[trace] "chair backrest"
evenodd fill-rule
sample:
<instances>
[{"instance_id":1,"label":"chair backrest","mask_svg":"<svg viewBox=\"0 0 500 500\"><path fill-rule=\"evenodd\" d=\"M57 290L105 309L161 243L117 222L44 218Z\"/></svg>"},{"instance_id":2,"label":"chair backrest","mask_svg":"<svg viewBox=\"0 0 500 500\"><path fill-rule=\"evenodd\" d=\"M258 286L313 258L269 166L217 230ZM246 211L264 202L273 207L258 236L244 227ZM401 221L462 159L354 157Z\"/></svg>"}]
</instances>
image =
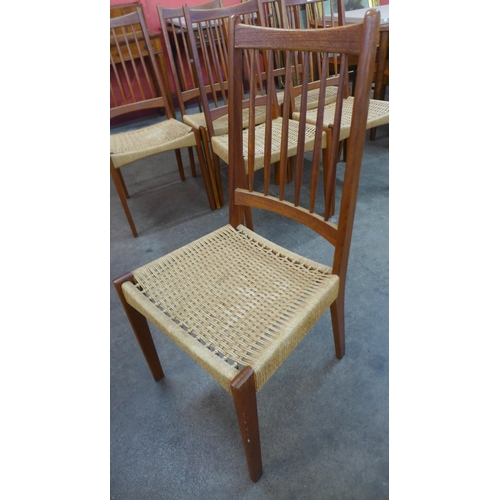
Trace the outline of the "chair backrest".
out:
<instances>
[{"instance_id":1,"label":"chair backrest","mask_svg":"<svg viewBox=\"0 0 500 500\"><path fill-rule=\"evenodd\" d=\"M333 272L345 279L360 173L366 128L366 123L380 17L379 11L369 11L366 16L363 24L334 28L307 30L294 30L263 28L239 24L235 18L231 25L230 48L230 70L233 76L229 92L229 118L231 125L229 139L229 201L230 223L235 227L244 222L244 214L248 207L273 211L295 220L309 227L335 246ZM323 131L323 114L322 109L325 100L326 82L320 87L318 112L313 136L306 137L306 123L307 91L302 94L300 121L293 123L286 109L290 100L285 98L280 136L272 137L271 127L266 126L264 151L269 151L272 143L282 144L279 162L279 195L274 195L271 186L271 159L265 154L264 168L257 170L253 169L251 151L255 149L255 143L251 133L243 133L241 100L243 99L242 86L244 59L252 52L251 60L256 60L263 52L279 50L285 54L286 69L285 76L285 94L290 92L293 85L291 68L294 52L301 51L306 62L318 52L330 52L342 54L341 65L347 64L345 53L359 53L360 62L342 192L337 224L330 221L332 192L334 184L333 156L321 165L321 153L327 133L327 140L339 140L340 119L331 124L332 133ZM286 184L287 144L296 142L297 152L292 183ZM306 140L314 140L312 161L304 161L304 145ZM342 67L339 82L339 94L347 83ZM252 79L257 69L250 73L250 102L254 95ZM327 73L327 59L323 57L322 76ZM290 135L292 130L299 131L295 138ZM269 87L273 86L273 79L269 79ZM244 144L243 136L248 137L248 142ZM342 99L337 106L342 109ZM251 113L256 106L250 106ZM248 156L247 165L244 156Z\"/></svg>"},{"instance_id":2,"label":"chair backrest","mask_svg":"<svg viewBox=\"0 0 500 500\"><path fill-rule=\"evenodd\" d=\"M285 27L290 28L303 29L325 27L327 23L324 6L324 0L286 0L281 3L285 10L282 15L285 22Z\"/></svg>"},{"instance_id":3,"label":"chair backrest","mask_svg":"<svg viewBox=\"0 0 500 500\"><path fill-rule=\"evenodd\" d=\"M200 110L202 110L200 98L200 92L194 76L195 68L190 53L188 38L184 13L182 7L174 8L166 8L158 3L157 8L165 50L165 58L169 68L175 90L175 95L180 111L182 115L186 114L186 104L192 101L197 102ZM221 8L221 0L213 0L213 1L199 5L194 6L193 10Z\"/></svg>"},{"instance_id":4,"label":"chair backrest","mask_svg":"<svg viewBox=\"0 0 500 500\"><path fill-rule=\"evenodd\" d=\"M282 17L281 19L281 8L278 0L259 0L262 16L261 22L261 26L277 28L284 28Z\"/></svg>"},{"instance_id":5,"label":"chair backrest","mask_svg":"<svg viewBox=\"0 0 500 500\"><path fill-rule=\"evenodd\" d=\"M135 12L110 19L110 114L111 118L134 112L157 108L163 111L169 119L173 117L164 82L161 76L142 13L141 9L137 8Z\"/></svg>"},{"instance_id":6,"label":"chair backrest","mask_svg":"<svg viewBox=\"0 0 500 500\"><path fill-rule=\"evenodd\" d=\"M228 55L228 37L229 21L231 17L235 16L243 23L255 25L260 23L261 12L258 0L248 0L248 1L230 6L205 10L201 10L185 5L183 6L191 53L195 70L195 78L198 84L203 109L209 134L213 137L215 133L213 122L217 117L227 114L228 92L230 77ZM259 82L261 89L264 83Z\"/></svg>"}]
</instances>

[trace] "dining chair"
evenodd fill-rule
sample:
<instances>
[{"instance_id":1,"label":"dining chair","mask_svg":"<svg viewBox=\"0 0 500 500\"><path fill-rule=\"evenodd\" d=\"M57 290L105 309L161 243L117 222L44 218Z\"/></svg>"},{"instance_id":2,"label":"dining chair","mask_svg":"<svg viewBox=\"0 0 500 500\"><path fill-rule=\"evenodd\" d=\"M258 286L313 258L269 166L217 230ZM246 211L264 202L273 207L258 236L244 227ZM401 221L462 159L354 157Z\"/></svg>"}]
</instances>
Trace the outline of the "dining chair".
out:
<instances>
[{"instance_id":1,"label":"dining chair","mask_svg":"<svg viewBox=\"0 0 500 500\"><path fill-rule=\"evenodd\" d=\"M224 196L221 177L220 159L227 163L228 159L228 153L227 149L216 154L212 147L211 139L216 136L227 136L229 131L228 112L228 91L230 78L227 43L229 19L233 16L237 16L243 23L259 24L261 12L258 0L248 0L241 3L214 9L202 10L187 5L183 7L190 51L193 64L195 81L199 90L202 107L202 113L184 115L182 119L200 134L203 150L210 175L215 179L220 206L224 205ZM264 121L264 107L257 107L256 126ZM262 92L265 83L261 80L259 84ZM245 117L249 111L244 110Z\"/></svg>"},{"instance_id":2,"label":"dining chair","mask_svg":"<svg viewBox=\"0 0 500 500\"><path fill-rule=\"evenodd\" d=\"M166 8L158 4L157 9L165 52L165 58L171 77L175 94L174 99L184 123L191 127L201 143L202 139L200 130L200 126L205 126L205 120L198 85L194 74L196 70L192 60L184 14L182 7L172 8ZM216 208L221 208L215 179L213 175L213 169L209 168L207 172L213 189ZM193 6L195 10L218 8L222 6L221 0L214 0L210 2ZM227 119L223 118L216 123L216 133L227 133L228 129ZM205 165L207 160L204 157ZM197 112L192 110L197 108Z\"/></svg>"},{"instance_id":3,"label":"dining chair","mask_svg":"<svg viewBox=\"0 0 500 500\"><path fill-rule=\"evenodd\" d=\"M158 382L164 375L148 323L152 323L190 356L232 396L251 480L257 482L263 473L257 406L257 394L323 314L330 310L336 358L341 359L345 352L344 302L347 270L365 136L365 127L380 14L369 10L362 24L319 30L286 30L247 25L235 17L231 19L228 49L231 77L229 89L229 223L172 252L114 280L115 287L153 376ZM306 134L292 135L296 125L287 114L283 115L279 135L273 135L269 125L264 131L264 151L259 153L257 134L245 127L242 102L249 102L249 119L254 122L256 105L265 105L267 122L271 121L277 107L274 79L268 77L265 95L258 95L259 60L266 51L283 50L287 69L284 79L286 97L291 97L293 56L296 51L303 52L306 62L318 52L360 53L360 60L340 209L336 223L329 219L329 199L331 195L332 179L321 176L320 154L326 134L317 126L314 132L312 158L304 159ZM294 224L303 224L322 237L332 259L328 264L317 262L271 241L244 224L244 208L264 211L293 233ZM270 181L271 149L273 140L283 145L278 161L285 165L287 144L293 142L298 150L294 182L287 185L283 174L277 193ZM326 84L319 91L320 102L325 100ZM327 186L325 200L319 187L323 181ZM304 91L301 104L305 111L308 97ZM264 168L258 169L258 154L263 157ZM340 78L339 93L347 83L345 78ZM308 126L303 118L299 124L303 132ZM272 61L266 70L272 76ZM249 93L243 92L247 82ZM221 139L213 137L214 144ZM318 382L322 375L317 371Z\"/></svg>"},{"instance_id":4,"label":"dining chair","mask_svg":"<svg viewBox=\"0 0 500 500\"><path fill-rule=\"evenodd\" d=\"M373 94L374 100L381 101L377 105L379 117L382 124L389 124L389 104L385 101L386 89L389 84L389 30L380 30L379 44L377 51L376 61L373 73ZM363 6L355 6L348 1L340 0L335 0L338 8L338 26L346 25L345 16L345 12L359 8L363 8ZM356 84L356 80L358 59L356 55L349 55L349 70L351 75L353 92ZM378 125L376 123L368 127L370 130L370 140L374 140L376 136L376 130ZM375 7L388 3L377 0L370 0L369 7ZM380 90L377 89L377 72L379 65L381 68L381 75Z\"/></svg>"},{"instance_id":5,"label":"dining chair","mask_svg":"<svg viewBox=\"0 0 500 500\"><path fill-rule=\"evenodd\" d=\"M137 8L136 12L110 19L110 118L125 117L137 117L137 112L150 113L155 110L166 117L160 121L152 125L125 132L110 134L110 168L112 177L132 232L135 238L138 234L127 201L129 194L120 169L124 166L143 158L159 153L174 151L181 180L185 180L181 154L181 148L188 148L192 175L196 176L193 151L192 147L196 148L210 208L215 210L215 202L202 154L201 145L196 139L191 127L175 119L174 115L168 100L168 83L161 77L141 9Z\"/></svg>"}]
</instances>

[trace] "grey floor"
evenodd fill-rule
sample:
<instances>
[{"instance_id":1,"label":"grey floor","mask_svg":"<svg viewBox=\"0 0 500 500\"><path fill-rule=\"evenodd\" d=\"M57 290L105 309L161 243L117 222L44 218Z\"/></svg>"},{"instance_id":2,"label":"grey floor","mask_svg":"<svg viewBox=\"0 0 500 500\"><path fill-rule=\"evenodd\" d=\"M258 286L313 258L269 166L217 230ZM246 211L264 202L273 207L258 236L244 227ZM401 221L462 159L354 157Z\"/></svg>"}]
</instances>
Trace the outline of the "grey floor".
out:
<instances>
[{"instance_id":1,"label":"grey floor","mask_svg":"<svg viewBox=\"0 0 500 500\"><path fill-rule=\"evenodd\" d=\"M152 332L165 373L163 381L154 382L111 283L110 288L111 309L110 498L122 500L171 499L383 499L389 497L388 297L389 127L378 128L376 140L366 142L348 273L346 297L346 356L340 361L335 358L330 319L326 313L258 395L259 414L264 474L256 485L249 477L231 397L174 343L153 327ZM173 154L165 153L122 168L131 196L129 203L139 234L139 238L133 238L114 187L111 182L111 280L227 223L227 205L215 212L209 209L201 175L193 179L186 161L186 181L180 183ZM255 230L264 236L325 264L331 264L331 247L313 234L289 224L278 225L275 218L255 216Z\"/></svg>"}]
</instances>

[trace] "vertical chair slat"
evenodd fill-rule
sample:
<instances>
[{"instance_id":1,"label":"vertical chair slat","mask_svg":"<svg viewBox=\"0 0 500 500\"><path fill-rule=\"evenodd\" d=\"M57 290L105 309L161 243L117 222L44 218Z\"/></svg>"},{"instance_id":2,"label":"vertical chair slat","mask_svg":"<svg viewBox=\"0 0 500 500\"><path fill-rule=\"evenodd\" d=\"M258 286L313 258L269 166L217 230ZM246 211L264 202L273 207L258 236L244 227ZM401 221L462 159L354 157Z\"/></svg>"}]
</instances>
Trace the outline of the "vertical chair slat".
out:
<instances>
[{"instance_id":1,"label":"vertical chair slat","mask_svg":"<svg viewBox=\"0 0 500 500\"><path fill-rule=\"evenodd\" d=\"M269 193L271 173L271 143L265 140L264 153L264 193L267 197ZM274 69L274 59L271 51L267 51L267 61L268 65L266 78L267 86L267 91L268 97L271 92L273 96L275 94ZM266 115L265 119L266 129L271 129L274 116L273 111L268 103L266 110Z\"/></svg>"},{"instance_id":2,"label":"vertical chair slat","mask_svg":"<svg viewBox=\"0 0 500 500\"><path fill-rule=\"evenodd\" d=\"M324 54L321 70L321 80L319 94L318 109L316 122L315 139L315 143L320 143L323 132L322 128L325 102L326 84L329 66L328 60L328 54ZM309 210L312 214L315 210L316 197L318 186L319 172L321 156L321 149L318 147L314 149L313 156L311 180L310 203ZM306 113L301 111L300 119L306 120Z\"/></svg>"},{"instance_id":3,"label":"vertical chair slat","mask_svg":"<svg viewBox=\"0 0 500 500\"><path fill-rule=\"evenodd\" d=\"M299 140L298 144L296 165L295 172L295 195L294 202L295 206L298 206L300 202L300 197L302 182L304 165L305 133L305 129L306 121L302 119L299 123L299 128L298 132ZM303 85L301 95L300 112L305 114L307 110L307 86ZM309 77L309 53L306 52L303 59L305 71L303 76L306 82ZM290 101L293 105L294 99L292 94Z\"/></svg>"},{"instance_id":4,"label":"vertical chair slat","mask_svg":"<svg viewBox=\"0 0 500 500\"><path fill-rule=\"evenodd\" d=\"M340 59L340 73L338 91L339 98L337 99L333 126L329 125L332 130L331 135L332 146L330 156L327 160L328 164L327 171L327 177L325 189L326 190L325 199L325 220L327 220L332 216L334 209L333 202L336 173L336 167L339 149L339 144L340 130L342 115L343 99L339 97L345 95L345 88L348 83L347 68L347 58L346 54L341 54Z\"/></svg>"},{"instance_id":5,"label":"vertical chair slat","mask_svg":"<svg viewBox=\"0 0 500 500\"><path fill-rule=\"evenodd\" d=\"M254 178L255 150L255 110L256 88L255 75L257 71L256 66L257 55L255 51L250 51L249 60L250 58L249 81L249 105L248 112L249 116L248 129L248 168L249 190L253 192Z\"/></svg>"}]
</instances>

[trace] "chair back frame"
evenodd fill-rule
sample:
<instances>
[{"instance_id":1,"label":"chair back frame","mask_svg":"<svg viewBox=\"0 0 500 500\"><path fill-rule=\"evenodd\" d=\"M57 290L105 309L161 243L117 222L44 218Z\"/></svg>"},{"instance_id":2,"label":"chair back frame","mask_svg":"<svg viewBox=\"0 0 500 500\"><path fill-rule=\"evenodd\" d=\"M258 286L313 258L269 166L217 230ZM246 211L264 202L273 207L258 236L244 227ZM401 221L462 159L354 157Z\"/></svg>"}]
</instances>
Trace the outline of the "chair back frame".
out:
<instances>
[{"instance_id":1,"label":"chair back frame","mask_svg":"<svg viewBox=\"0 0 500 500\"><path fill-rule=\"evenodd\" d=\"M156 108L163 109L168 119L173 118L173 113L167 97L167 90L159 69L149 37L141 9L137 8L136 12L110 19L110 58L111 74L114 78L118 89L110 87L111 100L110 117L112 118L137 111Z\"/></svg>"},{"instance_id":2,"label":"chair back frame","mask_svg":"<svg viewBox=\"0 0 500 500\"><path fill-rule=\"evenodd\" d=\"M368 11L363 24L317 30L290 30L263 28L243 25L236 19L232 19L230 35L230 66L232 77L229 92L230 97L229 106L230 120L233 125L230 130L229 171L229 205L230 223L235 227L244 222L245 207L259 208L279 213L306 225L329 241L335 248L332 272L340 277L344 287L357 196L366 128L366 123L380 17L379 11ZM327 165L323 165L325 189L324 215L317 213L313 191L317 188L319 173L319 155L314 154L311 172L311 194L309 206L300 203L300 184L302 180L303 163L300 153L302 144L298 144L297 163L295 175L294 202L283 199L284 175L280 179L280 197L271 195L268 188L269 170L264 166L264 190L258 191L253 189L253 183L248 182L246 168L243 161L243 128L236 125L242 123L242 110L239 104L243 98L241 83L245 54L248 50L265 51L281 50L287 53L287 78L290 78L291 52L300 51L306 53L333 52L342 54L339 96L347 82L342 69L347 63L346 54L360 54L359 84L356 88L355 100L341 201L337 225L329 220L331 193L334 182L334 171ZM318 111L315 152L321 150L323 115ZM287 114L284 110L281 141L287 145ZM332 138L338 140L340 120L332 125ZM320 108L324 97L326 84L324 80L320 92ZM306 106L307 92L303 91L301 106ZM290 84L285 83L285 92L290 92ZM286 159L281 157L281 171ZM327 160L332 164L334 160L333 156ZM249 165L248 176L253 174ZM342 99L337 107L342 109ZM299 184L299 195L297 198L297 184ZM253 146L247 144L248 150Z\"/></svg>"},{"instance_id":3,"label":"chair back frame","mask_svg":"<svg viewBox=\"0 0 500 500\"><path fill-rule=\"evenodd\" d=\"M201 99L203 111L205 115L207 128L209 136L215 136L213 121L219 117L228 113L228 91L231 74L229 68L228 41L229 19L233 16L238 17L242 22L252 24L261 22L262 11L258 0L249 0L239 4L215 9L198 10L185 4L183 8L187 27L190 48ZM262 90L263 83L261 80L259 84ZM204 77L208 80L207 84L203 81Z\"/></svg>"},{"instance_id":4,"label":"chair back frame","mask_svg":"<svg viewBox=\"0 0 500 500\"><path fill-rule=\"evenodd\" d=\"M199 110L202 111L199 88L196 82L195 69L190 53L189 43L184 12L182 7L174 8L166 8L158 3L157 8L166 56L166 60L171 73L179 108L182 116L187 113L186 104L196 99L198 103ZM219 8L221 7L221 0L213 0L210 2L192 7L197 10Z\"/></svg>"}]
</instances>

